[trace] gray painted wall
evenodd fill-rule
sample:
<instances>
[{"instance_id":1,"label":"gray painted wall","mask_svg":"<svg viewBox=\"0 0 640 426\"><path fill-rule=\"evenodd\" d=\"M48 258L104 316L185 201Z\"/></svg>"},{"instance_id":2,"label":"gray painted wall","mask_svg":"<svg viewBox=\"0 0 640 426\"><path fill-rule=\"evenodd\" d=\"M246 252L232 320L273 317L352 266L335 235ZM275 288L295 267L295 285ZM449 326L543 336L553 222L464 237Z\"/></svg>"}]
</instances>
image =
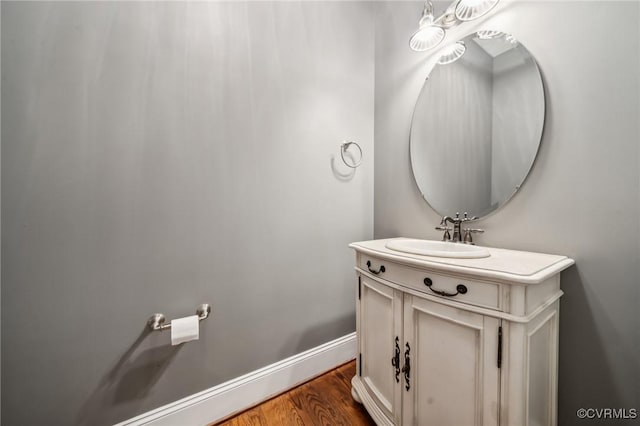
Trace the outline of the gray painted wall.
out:
<instances>
[{"instance_id":1,"label":"gray painted wall","mask_svg":"<svg viewBox=\"0 0 640 426\"><path fill-rule=\"evenodd\" d=\"M351 242L373 237L373 23L371 3L302 2L200 3L165 2L53 3L2 2L2 316L2 419L7 425L62 424L110 425L352 332L355 328ZM214 315L201 325L200 341L172 348L168 334L145 335L143 328L150 314L162 311L169 319L193 314L198 303L211 302ZM343 138L359 141L366 157L354 176L344 177L350 169L333 162Z\"/></svg>"},{"instance_id":2,"label":"gray painted wall","mask_svg":"<svg viewBox=\"0 0 640 426\"><path fill-rule=\"evenodd\" d=\"M2 418L6 424L108 424L143 412L354 330L351 255L345 243L371 237L373 131L373 31L371 8L375 10L375 235L437 238L438 215L423 201L410 173L408 146L409 120L430 61L405 47L420 15L422 1L382 3L197 3L2 3L2 12L2 302ZM488 232L479 239L485 245L565 254L576 258L577 266L563 274L559 425L573 425L578 407L639 407L640 350L639 290L640 256L639 5L635 2L597 2L503 2L488 23L517 35L536 57L544 75L548 96L546 129L539 157L524 187L506 207L478 224ZM201 328L201 341L172 349L166 335L144 335L143 324L152 312L161 311L171 318L190 314L203 300L213 304L214 314ZM339 176L347 170L330 168L340 140L351 137L363 145L366 161L350 181ZM609 31L601 23L615 22L617 31ZM459 36L482 24L461 27Z\"/></svg>"},{"instance_id":3,"label":"gray painted wall","mask_svg":"<svg viewBox=\"0 0 640 426\"><path fill-rule=\"evenodd\" d=\"M559 401L559 425L577 425L576 410L581 407L640 408L640 294L640 129L640 44L640 3L601 1L596 2L502 2L489 20L459 27L460 36L480 27L500 29L514 34L535 56L542 71L547 91L546 125L540 152L531 172L521 191L504 208L477 224L488 231L477 240L489 246L563 254L576 258L576 266L562 274L562 287L565 293L561 303ZM432 228L439 223L439 217L422 199L411 175L408 145L411 114L429 64L424 54L414 53L408 47L408 40L419 18L422 2L394 2L375 2L376 33L375 166L375 238L407 236L436 239L442 236ZM611 425L611 420L589 420L589 424ZM605 26L603 22L615 22L615 30ZM633 423L619 420L616 425Z\"/></svg>"}]
</instances>

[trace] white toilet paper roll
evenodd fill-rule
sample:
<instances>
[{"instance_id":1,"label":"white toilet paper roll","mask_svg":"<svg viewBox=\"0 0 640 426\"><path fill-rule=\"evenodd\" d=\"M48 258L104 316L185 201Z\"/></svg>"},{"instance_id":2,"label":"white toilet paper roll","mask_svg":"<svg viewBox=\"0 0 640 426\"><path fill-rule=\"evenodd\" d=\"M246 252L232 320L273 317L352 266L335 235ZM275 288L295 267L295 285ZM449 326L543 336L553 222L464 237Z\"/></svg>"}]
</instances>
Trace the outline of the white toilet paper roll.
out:
<instances>
[{"instance_id":1,"label":"white toilet paper roll","mask_svg":"<svg viewBox=\"0 0 640 426\"><path fill-rule=\"evenodd\" d=\"M171 321L171 345L177 345L186 342L199 339L199 322L197 314L192 316L176 319Z\"/></svg>"}]
</instances>

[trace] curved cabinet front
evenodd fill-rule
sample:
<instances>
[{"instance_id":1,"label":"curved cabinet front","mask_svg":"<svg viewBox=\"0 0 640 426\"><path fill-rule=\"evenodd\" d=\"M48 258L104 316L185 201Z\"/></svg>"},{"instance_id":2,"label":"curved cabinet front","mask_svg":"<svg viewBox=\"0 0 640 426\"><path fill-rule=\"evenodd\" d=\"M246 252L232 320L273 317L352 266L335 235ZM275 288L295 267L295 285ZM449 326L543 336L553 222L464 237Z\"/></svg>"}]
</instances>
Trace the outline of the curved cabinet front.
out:
<instances>
[{"instance_id":1,"label":"curved cabinet front","mask_svg":"<svg viewBox=\"0 0 640 426\"><path fill-rule=\"evenodd\" d=\"M402 295L399 291L366 277L361 277L360 281L359 318L360 329L359 338L360 352L367 355L361 358L358 368L359 379L366 392L385 417L391 419L400 419L398 393L395 385L399 379L395 374L395 369L391 362L395 357L395 348L393 343L397 336L400 341L402 305Z\"/></svg>"},{"instance_id":2,"label":"curved cabinet front","mask_svg":"<svg viewBox=\"0 0 640 426\"><path fill-rule=\"evenodd\" d=\"M357 320L358 351L357 374L352 380L354 398L363 404L377 424L413 426L522 426L527 425L556 426L558 342L559 270L552 273L540 283L529 286L505 281L499 282L440 271L403 264L397 258L397 253L385 259L384 253L374 257L352 245L357 250L356 269L358 279ZM468 292L453 296L461 282ZM423 282L425 277L431 278L428 286ZM439 295L433 289L447 293Z\"/></svg>"}]
</instances>

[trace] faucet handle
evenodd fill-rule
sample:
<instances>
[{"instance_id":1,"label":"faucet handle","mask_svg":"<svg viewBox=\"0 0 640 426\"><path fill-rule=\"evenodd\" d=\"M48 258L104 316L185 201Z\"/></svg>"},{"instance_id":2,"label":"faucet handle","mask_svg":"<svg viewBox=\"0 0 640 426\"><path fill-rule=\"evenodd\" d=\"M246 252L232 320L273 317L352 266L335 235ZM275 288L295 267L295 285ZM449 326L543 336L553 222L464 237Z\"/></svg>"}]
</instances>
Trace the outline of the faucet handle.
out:
<instances>
[{"instance_id":1,"label":"faucet handle","mask_svg":"<svg viewBox=\"0 0 640 426\"><path fill-rule=\"evenodd\" d=\"M479 229L467 228L465 229L464 230L464 236L463 241L465 244L469 244L473 245L475 244L473 241L471 233L482 233L486 232L482 229Z\"/></svg>"},{"instance_id":2,"label":"faucet handle","mask_svg":"<svg viewBox=\"0 0 640 426\"><path fill-rule=\"evenodd\" d=\"M464 217L462 219L463 222L472 221L479 219L477 216L468 217L468 213L466 212L464 212Z\"/></svg>"},{"instance_id":3,"label":"faucet handle","mask_svg":"<svg viewBox=\"0 0 640 426\"><path fill-rule=\"evenodd\" d=\"M442 226L436 226L435 229L440 231L444 231L444 235L443 236L442 241L451 241L451 236L449 231L453 230L452 229L451 227L440 225Z\"/></svg>"},{"instance_id":4,"label":"faucet handle","mask_svg":"<svg viewBox=\"0 0 640 426\"><path fill-rule=\"evenodd\" d=\"M486 231L483 229L473 228L469 228L464 230L467 231L471 233L483 233Z\"/></svg>"}]
</instances>

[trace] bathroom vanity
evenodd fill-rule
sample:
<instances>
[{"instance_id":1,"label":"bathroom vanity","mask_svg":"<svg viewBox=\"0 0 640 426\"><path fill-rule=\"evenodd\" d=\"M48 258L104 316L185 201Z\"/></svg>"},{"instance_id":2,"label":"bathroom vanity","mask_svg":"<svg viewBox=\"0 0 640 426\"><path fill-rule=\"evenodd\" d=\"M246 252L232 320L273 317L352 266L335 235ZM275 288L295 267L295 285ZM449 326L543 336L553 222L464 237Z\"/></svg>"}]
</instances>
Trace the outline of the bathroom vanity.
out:
<instances>
[{"instance_id":1,"label":"bathroom vanity","mask_svg":"<svg viewBox=\"0 0 640 426\"><path fill-rule=\"evenodd\" d=\"M484 257L472 258L437 257L408 253L389 248L408 241L390 239L359 242L349 245L356 251L358 356L356 376L352 380L352 396L365 407L378 425L451 426L493 426L556 425L559 300L563 293L560 289L560 272L574 264L573 260L563 256L482 247Z\"/></svg>"}]
</instances>

